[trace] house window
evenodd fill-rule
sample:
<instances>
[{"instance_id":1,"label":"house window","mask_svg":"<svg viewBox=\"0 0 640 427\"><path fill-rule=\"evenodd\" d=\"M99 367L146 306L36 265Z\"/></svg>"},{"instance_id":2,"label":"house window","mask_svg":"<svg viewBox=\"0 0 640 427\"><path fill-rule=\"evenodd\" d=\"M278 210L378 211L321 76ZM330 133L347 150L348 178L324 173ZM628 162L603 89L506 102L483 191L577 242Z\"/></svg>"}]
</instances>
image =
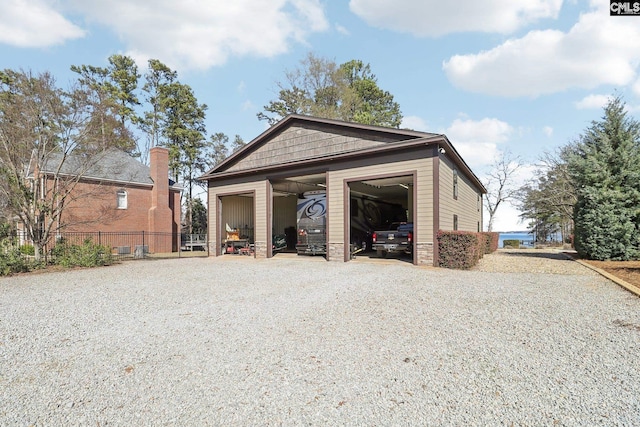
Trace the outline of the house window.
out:
<instances>
[{"instance_id":1,"label":"house window","mask_svg":"<svg viewBox=\"0 0 640 427\"><path fill-rule=\"evenodd\" d=\"M453 217L453 230L456 231L458 230L458 215L454 214Z\"/></svg>"},{"instance_id":2,"label":"house window","mask_svg":"<svg viewBox=\"0 0 640 427\"><path fill-rule=\"evenodd\" d=\"M458 172L457 170L453 170L453 196L456 201L458 198Z\"/></svg>"},{"instance_id":3,"label":"house window","mask_svg":"<svg viewBox=\"0 0 640 427\"><path fill-rule=\"evenodd\" d=\"M117 209L127 209L128 205L127 196L127 192L124 190L118 190L117 193Z\"/></svg>"}]
</instances>

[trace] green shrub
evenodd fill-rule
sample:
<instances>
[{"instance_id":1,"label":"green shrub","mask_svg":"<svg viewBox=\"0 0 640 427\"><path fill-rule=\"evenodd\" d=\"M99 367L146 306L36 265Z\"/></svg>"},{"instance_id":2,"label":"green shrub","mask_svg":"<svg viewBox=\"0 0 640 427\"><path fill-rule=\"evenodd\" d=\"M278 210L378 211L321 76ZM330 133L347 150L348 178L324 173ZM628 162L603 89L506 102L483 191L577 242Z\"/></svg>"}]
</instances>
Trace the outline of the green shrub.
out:
<instances>
[{"instance_id":1,"label":"green shrub","mask_svg":"<svg viewBox=\"0 0 640 427\"><path fill-rule=\"evenodd\" d=\"M25 244L20 246L20 253L24 255L34 256L35 254L35 249L33 245L29 244Z\"/></svg>"},{"instance_id":2,"label":"green shrub","mask_svg":"<svg viewBox=\"0 0 640 427\"><path fill-rule=\"evenodd\" d=\"M26 259L19 248L13 247L5 242L0 245L0 276L10 275L16 273L27 272L39 267L39 264L31 260Z\"/></svg>"},{"instance_id":3,"label":"green shrub","mask_svg":"<svg viewBox=\"0 0 640 427\"><path fill-rule=\"evenodd\" d=\"M92 242L91 238L86 238L82 245L69 244L65 243L56 245L53 251L54 263L67 268L72 267L92 267L109 265L113 264L114 259L109 248L105 246L96 244Z\"/></svg>"},{"instance_id":4,"label":"green shrub","mask_svg":"<svg viewBox=\"0 0 640 427\"><path fill-rule=\"evenodd\" d=\"M483 256L485 247L485 240L481 233L454 231L440 231L437 236L438 252L438 265L445 268L462 269L468 269L476 265L479 260Z\"/></svg>"},{"instance_id":5,"label":"green shrub","mask_svg":"<svg viewBox=\"0 0 640 427\"><path fill-rule=\"evenodd\" d=\"M505 239L503 242L503 248L516 248L516 249L520 248L520 240L514 239Z\"/></svg>"}]
</instances>

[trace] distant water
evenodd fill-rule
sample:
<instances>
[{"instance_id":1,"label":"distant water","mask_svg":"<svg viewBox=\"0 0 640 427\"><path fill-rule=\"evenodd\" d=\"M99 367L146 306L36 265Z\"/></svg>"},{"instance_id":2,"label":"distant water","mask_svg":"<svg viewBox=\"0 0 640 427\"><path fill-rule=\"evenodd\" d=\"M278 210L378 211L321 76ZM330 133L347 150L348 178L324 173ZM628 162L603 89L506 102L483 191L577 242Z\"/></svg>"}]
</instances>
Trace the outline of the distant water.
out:
<instances>
[{"instance_id":1,"label":"distant water","mask_svg":"<svg viewBox=\"0 0 640 427\"><path fill-rule=\"evenodd\" d=\"M503 247L503 240L517 240L521 241L521 244L527 246L533 246L533 235L526 232L514 232L510 233L499 233L499 240L498 247L501 248Z\"/></svg>"}]
</instances>

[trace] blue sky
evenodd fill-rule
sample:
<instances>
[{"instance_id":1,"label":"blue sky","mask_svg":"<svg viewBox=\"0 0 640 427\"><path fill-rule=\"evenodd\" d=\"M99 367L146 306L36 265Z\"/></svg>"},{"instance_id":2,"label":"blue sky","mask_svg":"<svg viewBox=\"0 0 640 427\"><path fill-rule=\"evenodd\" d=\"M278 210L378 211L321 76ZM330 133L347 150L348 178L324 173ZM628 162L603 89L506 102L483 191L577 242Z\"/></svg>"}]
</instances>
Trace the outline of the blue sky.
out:
<instances>
[{"instance_id":1,"label":"blue sky","mask_svg":"<svg viewBox=\"0 0 640 427\"><path fill-rule=\"evenodd\" d=\"M521 169L519 180L529 179L538 157L577 138L592 121L600 118L608 96L622 94L633 117L640 111L640 16L610 17L607 0L590 1L572 0L459 0L455 2L428 0L207 0L0 0L0 68L51 72L64 87L76 76L68 70L73 65L107 66L107 58L114 53L131 55L139 64L143 73L147 58L158 59L177 71L181 82L191 85L199 101L208 105L207 133L223 132L232 138L236 133L249 142L267 127L255 117L276 94L276 81L283 81L285 71L296 68L308 52L342 63L355 58L370 64L380 87L392 93L404 113L403 127L446 134L480 179L499 152L510 151L528 165ZM499 209L495 229L502 231L527 228L517 218L517 210L507 205Z\"/></svg>"}]
</instances>

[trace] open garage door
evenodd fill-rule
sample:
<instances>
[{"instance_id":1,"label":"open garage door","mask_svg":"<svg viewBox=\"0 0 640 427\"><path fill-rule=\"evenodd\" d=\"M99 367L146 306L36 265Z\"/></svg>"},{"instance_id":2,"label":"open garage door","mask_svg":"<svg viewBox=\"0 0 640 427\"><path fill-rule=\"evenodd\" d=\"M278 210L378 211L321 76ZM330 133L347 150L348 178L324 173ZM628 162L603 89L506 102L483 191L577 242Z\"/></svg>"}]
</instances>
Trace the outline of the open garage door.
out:
<instances>
[{"instance_id":1,"label":"open garage door","mask_svg":"<svg viewBox=\"0 0 640 427\"><path fill-rule=\"evenodd\" d=\"M255 239L255 195L252 193L243 193L243 194L220 196L219 200L221 207L220 212L221 212L219 236L221 236L220 249L220 254L234 254L255 255L254 247Z\"/></svg>"},{"instance_id":2,"label":"open garage door","mask_svg":"<svg viewBox=\"0 0 640 427\"><path fill-rule=\"evenodd\" d=\"M397 228L399 223L412 224L414 215L413 196L414 178L411 174L403 176L378 178L349 182L349 202L350 220L348 241L350 242L350 248L352 256L360 256L377 257L381 253L373 250L373 237L375 231L385 231ZM399 240L390 244L383 254L414 262L413 233L408 242ZM405 230L412 225L404 225Z\"/></svg>"},{"instance_id":3,"label":"open garage door","mask_svg":"<svg viewBox=\"0 0 640 427\"><path fill-rule=\"evenodd\" d=\"M327 241L326 228L326 178L324 173L297 176L275 179L271 179L273 198L272 224L273 254L287 252L308 255L326 255L326 245Z\"/></svg>"}]
</instances>

